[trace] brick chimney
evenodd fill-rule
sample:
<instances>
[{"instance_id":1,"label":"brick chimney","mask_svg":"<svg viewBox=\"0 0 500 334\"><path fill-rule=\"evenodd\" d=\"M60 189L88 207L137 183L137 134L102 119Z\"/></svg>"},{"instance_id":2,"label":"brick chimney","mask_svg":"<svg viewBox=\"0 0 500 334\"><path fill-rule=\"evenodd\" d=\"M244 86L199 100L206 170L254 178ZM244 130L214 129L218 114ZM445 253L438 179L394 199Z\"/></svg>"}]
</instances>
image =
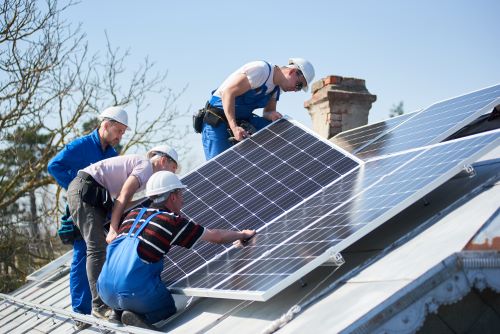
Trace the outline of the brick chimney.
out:
<instances>
[{"instance_id":1,"label":"brick chimney","mask_svg":"<svg viewBox=\"0 0 500 334\"><path fill-rule=\"evenodd\" d=\"M328 76L312 84L312 95L311 99L305 102L304 106L308 111L312 119L313 130L322 136L328 139L343 131L358 127L368 123L368 115L372 105L376 100L376 96L369 93L365 85L365 80L338 76Z\"/></svg>"}]
</instances>

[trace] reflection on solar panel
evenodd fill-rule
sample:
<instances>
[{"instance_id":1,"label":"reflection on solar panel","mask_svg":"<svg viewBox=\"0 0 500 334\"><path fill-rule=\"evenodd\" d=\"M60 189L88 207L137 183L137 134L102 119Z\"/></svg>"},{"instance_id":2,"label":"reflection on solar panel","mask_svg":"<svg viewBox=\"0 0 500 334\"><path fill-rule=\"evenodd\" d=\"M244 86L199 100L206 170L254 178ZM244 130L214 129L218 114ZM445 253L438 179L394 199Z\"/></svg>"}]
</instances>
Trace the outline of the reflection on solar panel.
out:
<instances>
[{"instance_id":1,"label":"reflection on solar panel","mask_svg":"<svg viewBox=\"0 0 500 334\"><path fill-rule=\"evenodd\" d=\"M335 149L331 143L314 135L294 122L283 119L272 124L245 141L211 160L201 167L183 178L182 182L188 186L184 198L185 204L182 214L208 228L229 229L258 229L359 165L358 161ZM199 242L192 251L176 247L171 250L165 264L166 269L162 274L162 278L167 284L177 281L225 250L225 246Z\"/></svg>"},{"instance_id":2,"label":"reflection on solar panel","mask_svg":"<svg viewBox=\"0 0 500 334\"><path fill-rule=\"evenodd\" d=\"M464 166L491 149L500 145L500 130L491 132L371 160L360 168L345 176L260 229L252 244L242 249L231 249L187 277L170 287L175 292L192 295L265 301L336 254L380 225L440 185L460 171Z\"/></svg>"},{"instance_id":3,"label":"reflection on solar panel","mask_svg":"<svg viewBox=\"0 0 500 334\"><path fill-rule=\"evenodd\" d=\"M400 116L388 119L384 121L360 127L342 132L330 139L330 141L351 153L355 153L369 144L384 134L388 133L397 126L415 116L418 112L406 114Z\"/></svg>"},{"instance_id":4,"label":"reflection on solar panel","mask_svg":"<svg viewBox=\"0 0 500 334\"><path fill-rule=\"evenodd\" d=\"M372 157L388 154L432 144L440 142L481 115L492 111L495 106L500 104L500 85L494 86L434 104L420 112L410 119L391 129L390 131L359 151L353 152L358 156L366 160Z\"/></svg>"}]
</instances>

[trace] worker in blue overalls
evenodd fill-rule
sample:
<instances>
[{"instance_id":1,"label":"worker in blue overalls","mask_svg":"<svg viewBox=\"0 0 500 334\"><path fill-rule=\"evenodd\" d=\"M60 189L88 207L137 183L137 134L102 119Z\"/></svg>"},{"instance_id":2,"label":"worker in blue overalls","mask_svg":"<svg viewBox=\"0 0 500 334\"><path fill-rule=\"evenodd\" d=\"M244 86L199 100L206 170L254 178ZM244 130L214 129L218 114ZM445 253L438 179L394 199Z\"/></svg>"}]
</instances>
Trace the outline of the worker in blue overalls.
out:
<instances>
[{"instance_id":1,"label":"worker in blue overalls","mask_svg":"<svg viewBox=\"0 0 500 334\"><path fill-rule=\"evenodd\" d=\"M48 171L55 179L61 187L67 190L69 184L76 176L78 171L96 162L119 155L113 147L119 144L123 135L128 128L128 116L126 111L122 107L116 106L107 108L99 115L100 123L98 128L88 135L78 138L66 145L48 164ZM74 229L73 238L73 257L70 270L70 292L73 311L82 314L91 314L91 299L92 299L86 272L86 255L87 247L76 226L70 226ZM77 328L82 329L88 326L85 322L77 322Z\"/></svg>"},{"instance_id":2,"label":"worker in blue overalls","mask_svg":"<svg viewBox=\"0 0 500 334\"><path fill-rule=\"evenodd\" d=\"M154 329L153 324L167 318L176 312L175 303L168 289L161 280L161 274L164 263L163 259L169 251L172 245L190 248L201 239L213 243L229 243L239 240L246 241L256 233L252 230L235 231L229 230L207 229L179 215L183 205L183 191L185 187L176 175L168 171L160 171L153 174L149 179L146 185L146 194L153 203L149 208L138 208L131 211L124 219L120 227L117 238L108 245L106 259L97 283L99 295L105 303L116 310L122 310L121 320L123 324L145 328Z\"/></svg>"},{"instance_id":3,"label":"worker in blue overalls","mask_svg":"<svg viewBox=\"0 0 500 334\"><path fill-rule=\"evenodd\" d=\"M314 68L310 62L301 58L290 58L288 66L280 67L264 61L255 61L246 64L231 74L213 93L199 117L203 117L203 122L201 127L202 139L205 155L207 160L219 154L230 147L236 142L240 141L274 121L283 116L275 110L280 94L280 90L285 92L302 90L306 91L314 77ZM253 110L264 107L262 117L254 115Z\"/></svg>"}]
</instances>

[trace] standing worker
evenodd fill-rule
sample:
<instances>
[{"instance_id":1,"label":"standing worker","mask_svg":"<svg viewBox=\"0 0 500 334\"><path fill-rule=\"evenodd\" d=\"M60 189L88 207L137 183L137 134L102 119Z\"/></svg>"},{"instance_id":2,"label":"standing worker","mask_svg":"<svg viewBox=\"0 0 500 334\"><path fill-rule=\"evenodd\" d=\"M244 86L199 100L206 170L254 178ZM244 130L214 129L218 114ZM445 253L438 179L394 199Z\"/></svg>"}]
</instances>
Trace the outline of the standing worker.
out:
<instances>
[{"instance_id":1,"label":"standing worker","mask_svg":"<svg viewBox=\"0 0 500 334\"><path fill-rule=\"evenodd\" d=\"M314 68L310 62L301 58L289 58L289 66L279 67L264 61L255 61L246 64L231 74L213 93L206 106L199 115L199 125L203 116L203 122L201 126L202 139L205 155L207 160L221 153L233 145L234 141L240 141L274 121L283 116L275 110L281 90L286 92L293 91L307 90L315 75ZM264 107L262 117L254 115L253 110Z\"/></svg>"},{"instance_id":2,"label":"standing worker","mask_svg":"<svg viewBox=\"0 0 500 334\"><path fill-rule=\"evenodd\" d=\"M113 147L119 144L123 135L128 128L128 116L126 111L121 107L115 106L105 109L99 116L100 124L93 132L87 135L76 139L66 145L48 164L48 171L55 179L59 186L67 190L69 184L75 177L80 169L87 167L91 164L109 158L119 155ZM73 240L73 257L70 269L70 293L73 312L84 314L91 314L91 295L86 272L86 245L77 227L70 225L69 231ZM77 328L82 329L88 326L85 322L77 322Z\"/></svg>"},{"instance_id":3,"label":"standing worker","mask_svg":"<svg viewBox=\"0 0 500 334\"><path fill-rule=\"evenodd\" d=\"M121 319L124 324L153 329L152 324L168 318L176 312L175 303L168 289L161 280L160 276L163 269L163 260L172 245L180 246L190 249L199 239L214 243L229 243L239 240L247 240L256 233L252 230L235 231L227 230L207 229L179 215L183 205L183 189L187 187L182 184L176 175L167 171L155 173L149 180L146 187L146 196L151 198L153 205L149 208L135 209L126 216L121 226L118 237L108 247L108 254L98 282L99 293L105 303L115 309L124 310Z\"/></svg>"},{"instance_id":4,"label":"standing worker","mask_svg":"<svg viewBox=\"0 0 500 334\"><path fill-rule=\"evenodd\" d=\"M79 171L77 175L69 185L67 193L69 208L74 221L80 230L87 247L86 269L92 297L92 316L113 321L120 321L116 314L112 313L99 297L96 288L96 282L105 260L106 246L116 237L119 223L124 211L130 204L131 199L135 192L144 188L147 181L154 172L165 170L175 172L178 167L178 160L177 151L167 146L163 145L154 148L148 152L147 157L136 155L129 155L114 157L97 162ZM107 236L105 235L104 226L111 211L111 225Z\"/></svg>"}]
</instances>

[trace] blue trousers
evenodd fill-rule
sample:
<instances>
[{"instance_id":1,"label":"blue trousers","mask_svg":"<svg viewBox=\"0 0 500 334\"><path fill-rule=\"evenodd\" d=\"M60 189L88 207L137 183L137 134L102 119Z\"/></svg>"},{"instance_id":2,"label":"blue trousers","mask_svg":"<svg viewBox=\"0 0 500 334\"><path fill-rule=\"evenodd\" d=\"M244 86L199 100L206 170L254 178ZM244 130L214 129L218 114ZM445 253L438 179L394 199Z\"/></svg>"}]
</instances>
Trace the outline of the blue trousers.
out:
<instances>
[{"instance_id":1,"label":"blue trousers","mask_svg":"<svg viewBox=\"0 0 500 334\"><path fill-rule=\"evenodd\" d=\"M139 228L135 229L146 209L143 208L130 229L128 235L115 239L107 248L106 260L103 267L96 285L100 296L105 304L116 310L128 310L143 315L151 324L172 316L176 311L175 303L169 291L162 281L160 276L163 268L163 260L153 263L147 263L140 259L137 250L139 243L138 236L149 222L156 214L149 216ZM134 231L133 236L130 231Z\"/></svg>"},{"instance_id":2,"label":"blue trousers","mask_svg":"<svg viewBox=\"0 0 500 334\"><path fill-rule=\"evenodd\" d=\"M207 160L211 159L229 148L233 145L228 139L229 138L229 134L227 130L227 123L222 122L216 127L212 126L206 123L203 123L202 132L202 141L204 149L205 156ZM266 126L272 122L267 120L262 117L253 115L249 121L258 131Z\"/></svg>"},{"instance_id":3,"label":"blue trousers","mask_svg":"<svg viewBox=\"0 0 500 334\"><path fill-rule=\"evenodd\" d=\"M91 314L91 304L92 298L86 271L86 256L87 248L84 239L74 240L73 249L73 257L70 270L70 292L73 311L82 314Z\"/></svg>"}]
</instances>

